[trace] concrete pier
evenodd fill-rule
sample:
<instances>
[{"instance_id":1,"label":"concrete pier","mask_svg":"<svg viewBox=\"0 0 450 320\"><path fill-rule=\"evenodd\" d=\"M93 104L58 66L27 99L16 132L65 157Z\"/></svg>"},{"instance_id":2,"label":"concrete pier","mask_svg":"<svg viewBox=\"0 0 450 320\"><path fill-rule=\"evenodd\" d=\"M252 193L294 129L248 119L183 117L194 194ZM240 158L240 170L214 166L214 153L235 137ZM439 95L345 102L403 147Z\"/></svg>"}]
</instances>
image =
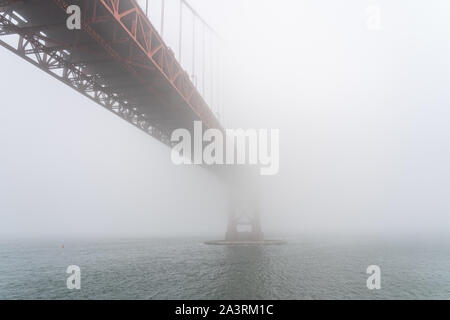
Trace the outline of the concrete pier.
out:
<instances>
[{"instance_id":1,"label":"concrete pier","mask_svg":"<svg viewBox=\"0 0 450 320\"><path fill-rule=\"evenodd\" d=\"M204 243L207 245L212 245L233 246L258 246L277 245L283 245L287 243L286 241L282 240L268 240L248 241L232 241L222 240L219 240L215 241L208 241Z\"/></svg>"}]
</instances>

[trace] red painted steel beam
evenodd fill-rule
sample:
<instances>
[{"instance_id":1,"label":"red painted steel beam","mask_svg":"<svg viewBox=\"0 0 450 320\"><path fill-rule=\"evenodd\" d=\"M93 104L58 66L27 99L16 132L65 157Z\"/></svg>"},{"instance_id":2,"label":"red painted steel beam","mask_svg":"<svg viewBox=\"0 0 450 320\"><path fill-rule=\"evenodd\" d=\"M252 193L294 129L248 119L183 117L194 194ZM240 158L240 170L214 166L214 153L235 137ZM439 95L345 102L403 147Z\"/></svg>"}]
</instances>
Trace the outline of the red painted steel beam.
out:
<instances>
[{"instance_id":1,"label":"red painted steel beam","mask_svg":"<svg viewBox=\"0 0 450 320\"><path fill-rule=\"evenodd\" d=\"M10 1L10 5L0 10L0 15L18 18L14 12L24 16L26 21L20 18L18 26L6 21L1 26L0 38L6 34L19 34L20 40L16 47L7 46L4 42L0 43L23 58L87 96L167 144L172 130L176 128L192 129L192 120L202 120L206 127L222 129L220 124L172 53L148 19L134 0L71 0L42 0ZM82 9L82 31L71 31L62 26L67 17L66 10L69 4L78 4ZM62 77L56 74L61 70L65 70Z\"/></svg>"},{"instance_id":2,"label":"red painted steel beam","mask_svg":"<svg viewBox=\"0 0 450 320\"><path fill-rule=\"evenodd\" d=\"M157 31L150 22L135 0L93 0L100 2L112 15L116 20L134 41L139 48L159 71L164 75L167 80L184 100L187 105L197 114L200 120L204 121L208 127L218 128L222 128L220 124L190 79L188 75L182 68L171 51L160 37Z\"/></svg>"},{"instance_id":3,"label":"red painted steel beam","mask_svg":"<svg viewBox=\"0 0 450 320\"><path fill-rule=\"evenodd\" d=\"M91 15L87 20L83 22L83 29L100 45L108 52L112 58L123 65L125 69L144 85L148 82L142 75L149 70L158 70L167 82L197 117L204 122L206 127L222 129L222 127L190 79L187 73L183 70L181 66L170 49L164 42L145 14L135 0L89 0L92 10ZM137 49L146 57L147 61L134 61L135 56L124 57L115 50L107 40L95 31L89 22L100 19L97 14L102 9L106 9L117 24L121 27L121 31L126 33L130 38ZM55 4L65 11L70 4L66 0L52 0ZM155 89L148 86L148 90L155 94ZM130 47L130 52L133 53L133 47ZM106 19L103 15L101 19Z\"/></svg>"},{"instance_id":4,"label":"red painted steel beam","mask_svg":"<svg viewBox=\"0 0 450 320\"><path fill-rule=\"evenodd\" d=\"M143 114L137 111L138 108L130 104L115 92L99 83L97 77L87 74L80 68L79 64L68 61L66 53L62 50L54 50L46 46L44 41L41 40L42 35L36 33L29 29L19 27L10 20L14 13L9 10L0 14L0 28L7 30L12 34L18 35L15 45L13 45L0 40L0 45L11 51L55 78L117 115L158 140L170 146L169 136L156 124Z\"/></svg>"}]
</instances>

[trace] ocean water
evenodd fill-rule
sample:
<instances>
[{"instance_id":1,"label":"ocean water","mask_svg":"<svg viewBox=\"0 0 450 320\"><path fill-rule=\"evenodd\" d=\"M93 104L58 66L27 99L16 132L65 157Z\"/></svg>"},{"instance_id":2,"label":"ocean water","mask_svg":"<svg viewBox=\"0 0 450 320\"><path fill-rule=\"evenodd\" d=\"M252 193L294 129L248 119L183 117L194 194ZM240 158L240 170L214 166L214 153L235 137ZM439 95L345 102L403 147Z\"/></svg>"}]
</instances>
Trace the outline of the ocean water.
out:
<instances>
[{"instance_id":1,"label":"ocean water","mask_svg":"<svg viewBox=\"0 0 450 320\"><path fill-rule=\"evenodd\" d=\"M105 240L74 240L63 243L53 240L29 241L0 241L0 299L450 299L450 242L444 239L424 240L338 238L288 238L288 243L280 246L208 246L203 244L204 239L189 238L179 239ZM81 269L81 290L68 290L66 284L66 270L69 265L78 265ZM367 275L366 270L369 265L381 266L381 290L369 290L366 285Z\"/></svg>"}]
</instances>

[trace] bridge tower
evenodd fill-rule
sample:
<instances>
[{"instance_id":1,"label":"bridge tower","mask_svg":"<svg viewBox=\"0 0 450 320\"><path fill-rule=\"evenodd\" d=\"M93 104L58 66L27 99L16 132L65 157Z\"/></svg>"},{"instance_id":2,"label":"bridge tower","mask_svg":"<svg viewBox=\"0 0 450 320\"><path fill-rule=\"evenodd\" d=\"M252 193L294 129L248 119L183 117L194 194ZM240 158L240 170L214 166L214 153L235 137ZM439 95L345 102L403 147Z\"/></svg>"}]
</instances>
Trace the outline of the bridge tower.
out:
<instances>
[{"instance_id":1,"label":"bridge tower","mask_svg":"<svg viewBox=\"0 0 450 320\"><path fill-rule=\"evenodd\" d=\"M229 242L235 242L258 241L264 241L264 235L262 232L259 213L258 211L251 211L235 209L230 212L227 230L225 240ZM244 231L240 230L240 226L250 227L250 229Z\"/></svg>"},{"instance_id":2,"label":"bridge tower","mask_svg":"<svg viewBox=\"0 0 450 320\"><path fill-rule=\"evenodd\" d=\"M228 223L225 237L225 241L230 242L255 242L264 240L264 235L262 231L261 225L259 205L259 192L256 173L249 167L236 168L230 186L228 217Z\"/></svg>"},{"instance_id":3,"label":"bridge tower","mask_svg":"<svg viewBox=\"0 0 450 320\"><path fill-rule=\"evenodd\" d=\"M161 8L161 26L158 31L148 17L152 11L147 0L0 0L0 45L101 106L168 146L173 147L170 137L174 130L182 128L190 130L194 121L202 121L205 127L225 131L218 117L222 111L223 61L219 36L185 0L179 0L179 11L169 15L178 16L179 24L173 27L178 28L178 58L166 41L164 30L164 17L167 13L163 4ZM219 170L224 173L231 192L228 224L226 238L230 242L257 242L263 239L258 206L259 196L257 174L246 165ZM78 6L82 14L80 29L68 29L67 24L69 6ZM189 48L181 45L186 42L192 42ZM190 53L187 57L183 53L183 48ZM251 228L245 231L239 229L246 226ZM192 24L183 23L187 17ZM189 33L191 41L184 41Z\"/></svg>"}]
</instances>

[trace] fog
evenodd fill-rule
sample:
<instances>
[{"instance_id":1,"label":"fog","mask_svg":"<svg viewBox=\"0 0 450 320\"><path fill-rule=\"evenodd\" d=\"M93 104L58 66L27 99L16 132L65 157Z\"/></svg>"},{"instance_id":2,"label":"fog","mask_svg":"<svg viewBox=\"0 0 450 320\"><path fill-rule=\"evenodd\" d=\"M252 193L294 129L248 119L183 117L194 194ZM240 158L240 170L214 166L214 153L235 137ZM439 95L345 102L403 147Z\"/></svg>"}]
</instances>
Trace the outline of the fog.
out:
<instances>
[{"instance_id":1,"label":"fog","mask_svg":"<svg viewBox=\"0 0 450 320\"><path fill-rule=\"evenodd\" d=\"M191 0L192 4L223 37L225 52L225 73L223 123L227 128L280 128L280 173L275 176L259 178L263 231L271 235L326 233L407 233L450 232L450 147L449 87L450 83L450 2L443 0L380 1L282 0ZM206 169L187 166L177 167L170 162L170 149L4 49L1 49L0 166L0 236L10 237L39 236L79 236L150 237L192 235L222 238L226 229L227 213L226 190L219 178ZM377 5L381 11L381 29L371 30L367 27L369 5Z\"/></svg>"}]
</instances>

